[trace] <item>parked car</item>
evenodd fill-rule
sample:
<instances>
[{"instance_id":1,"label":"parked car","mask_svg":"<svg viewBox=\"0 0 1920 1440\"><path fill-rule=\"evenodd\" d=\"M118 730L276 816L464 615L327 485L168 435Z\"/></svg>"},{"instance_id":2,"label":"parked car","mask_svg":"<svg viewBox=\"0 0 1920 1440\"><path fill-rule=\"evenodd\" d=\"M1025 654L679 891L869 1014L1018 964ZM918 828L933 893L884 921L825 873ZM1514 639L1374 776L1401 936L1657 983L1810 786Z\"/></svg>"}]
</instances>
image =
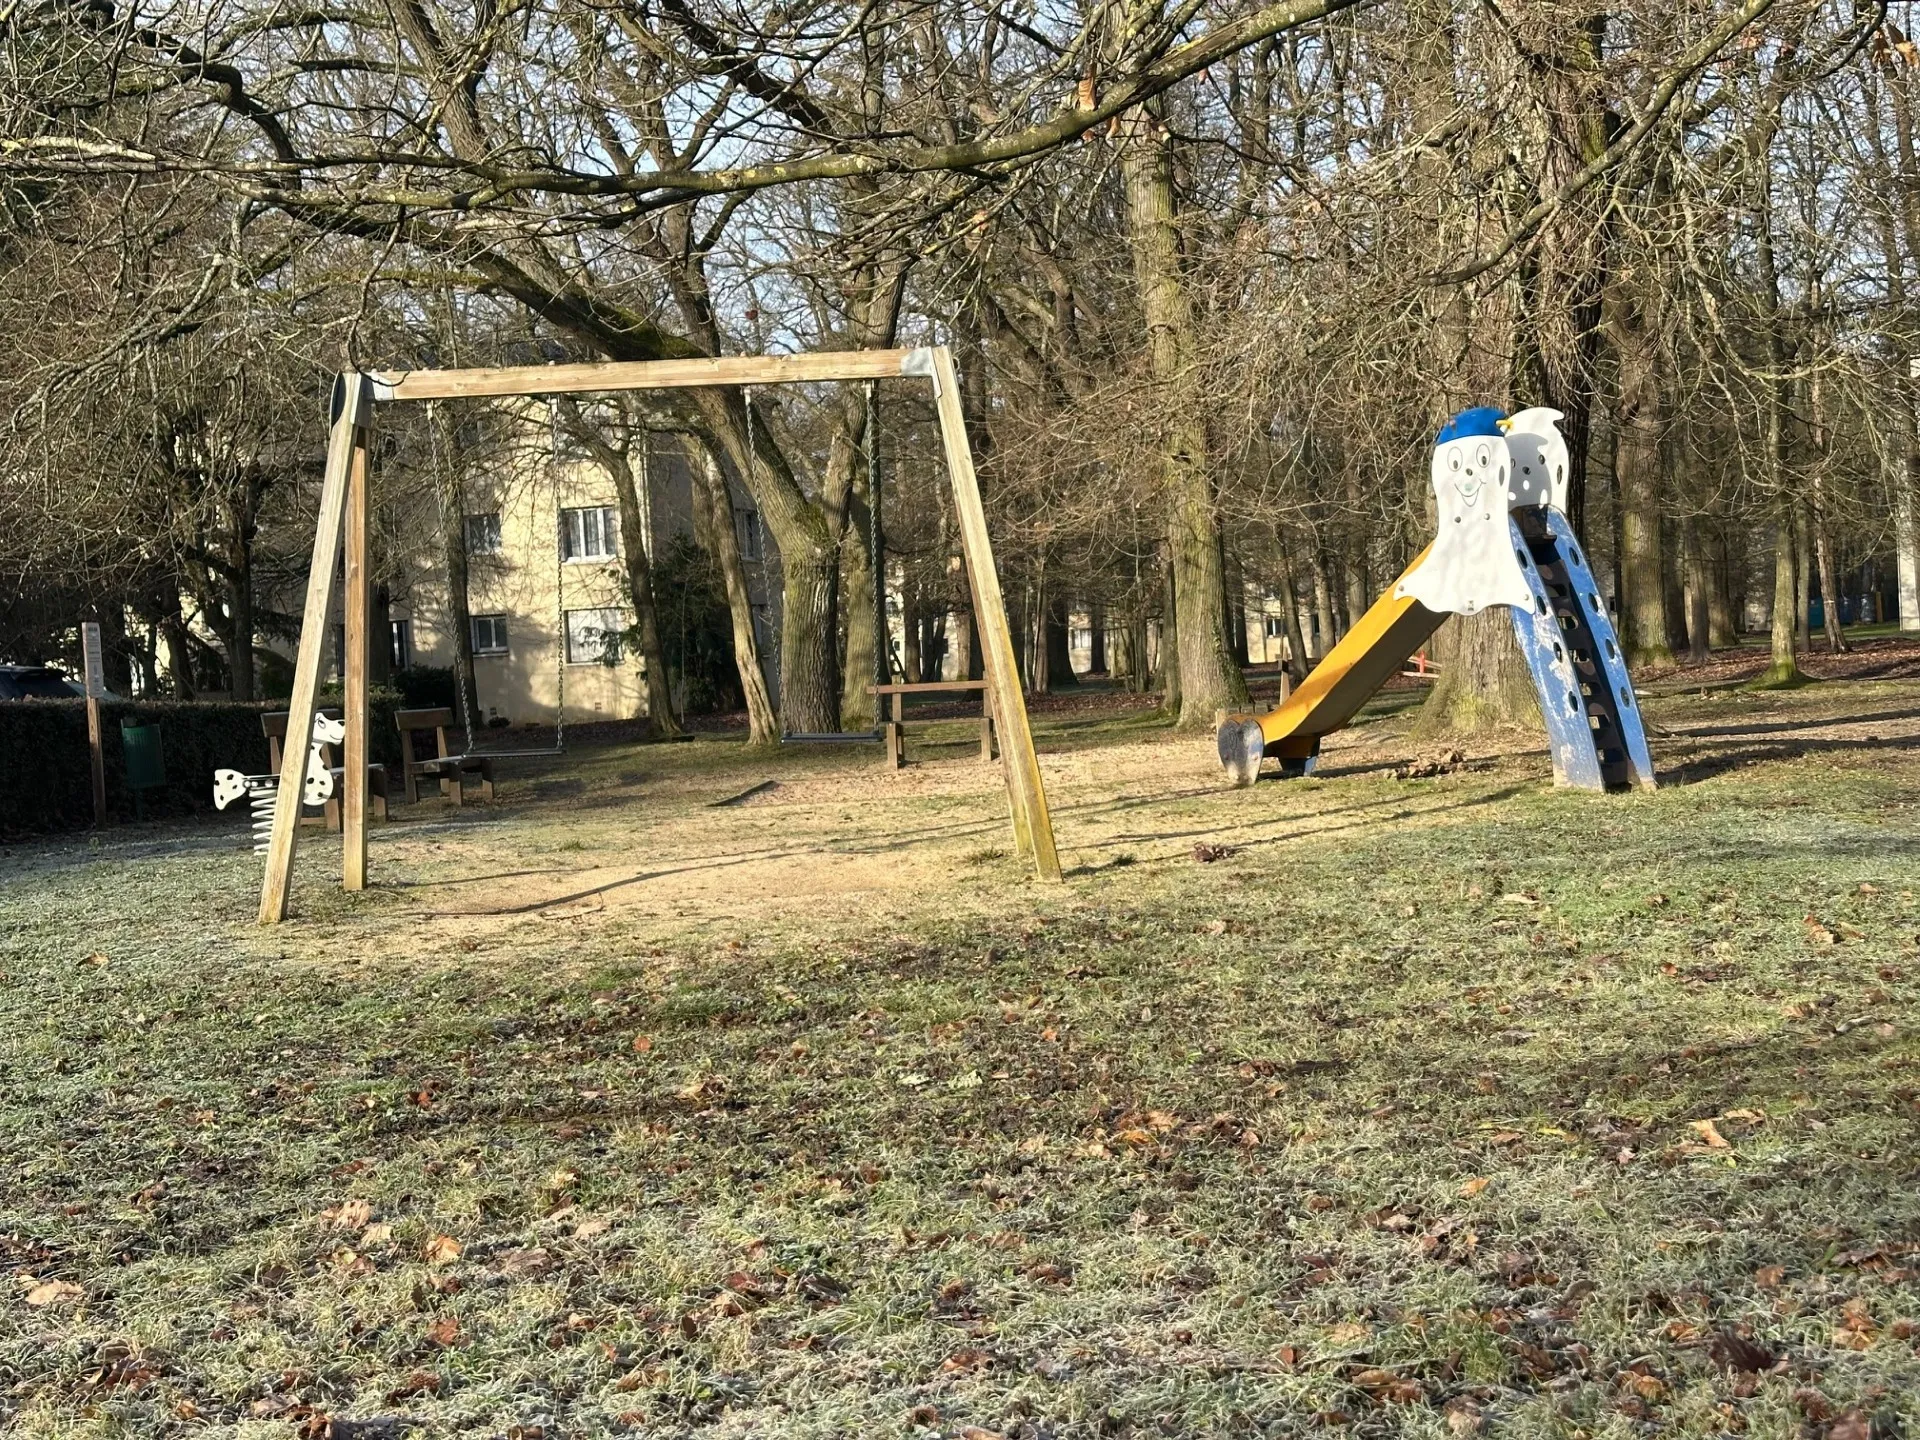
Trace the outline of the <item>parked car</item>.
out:
<instances>
[{"instance_id":1,"label":"parked car","mask_svg":"<svg viewBox=\"0 0 1920 1440\"><path fill-rule=\"evenodd\" d=\"M0 700L14 700L32 698L67 698L84 695L84 687L67 678L60 670L44 666L0 665Z\"/></svg>"}]
</instances>

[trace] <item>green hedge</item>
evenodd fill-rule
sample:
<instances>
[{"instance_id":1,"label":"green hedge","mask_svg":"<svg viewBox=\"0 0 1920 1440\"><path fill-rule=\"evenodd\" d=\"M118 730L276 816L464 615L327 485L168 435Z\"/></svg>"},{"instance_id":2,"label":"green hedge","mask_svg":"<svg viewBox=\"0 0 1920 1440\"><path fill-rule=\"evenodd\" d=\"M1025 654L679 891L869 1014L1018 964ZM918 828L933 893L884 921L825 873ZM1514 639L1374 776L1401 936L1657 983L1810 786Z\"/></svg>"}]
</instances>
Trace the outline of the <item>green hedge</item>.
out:
<instances>
[{"instance_id":1,"label":"green hedge","mask_svg":"<svg viewBox=\"0 0 1920 1440\"><path fill-rule=\"evenodd\" d=\"M127 786L120 728L123 722L161 725L166 785L143 792L140 804L147 818L180 817L212 812L213 771L219 767L264 774L270 761L260 722L262 713L286 708L284 703L106 701L103 705L103 744L108 814L116 822L136 818L135 795ZM16 835L89 829L94 823L85 702L77 698L0 702L0 834ZM370 694L370 746L375 760L398 767L399 739L392 715L402 702L395 691L376 690ZM245 804L231 806L225 814L244 820ZM339 704L338 694L322 697L322 706ZM397 769L390 787L397 792Z\"/></svg>"}]
</instances>

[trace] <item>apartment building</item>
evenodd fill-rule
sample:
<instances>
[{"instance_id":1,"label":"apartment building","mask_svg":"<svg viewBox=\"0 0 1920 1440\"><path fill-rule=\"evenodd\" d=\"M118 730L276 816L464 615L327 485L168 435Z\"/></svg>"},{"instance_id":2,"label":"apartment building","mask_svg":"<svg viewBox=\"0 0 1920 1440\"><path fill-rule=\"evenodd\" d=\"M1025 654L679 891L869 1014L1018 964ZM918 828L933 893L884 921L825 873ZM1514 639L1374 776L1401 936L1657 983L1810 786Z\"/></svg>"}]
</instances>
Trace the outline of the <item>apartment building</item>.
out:
<instances>
[{"instance_id":1,"label":"apartment building","mask_svg":"<svg viewBox=\"0 0 1920 1440\"><path fill-rule=\"evenodd\" d=\"M601 466L584 460L538 461L467 477L464 521L477 722L552 725L563 707L568 722L638 719L648 713L644 661L630 637L634 619L615 482ZM409 581L390 609L390 642L393 665L451 666L455 657L445 567L436 547L417 555ZM694 532L693 475L676 437L653 436L644 461L635 456L635 483L641 495L641 542L656 561L672 536ZM756 510L737 481L728 487L763 653L771 651L778 627L778 565Z\"/></svg>"}]
</instances>

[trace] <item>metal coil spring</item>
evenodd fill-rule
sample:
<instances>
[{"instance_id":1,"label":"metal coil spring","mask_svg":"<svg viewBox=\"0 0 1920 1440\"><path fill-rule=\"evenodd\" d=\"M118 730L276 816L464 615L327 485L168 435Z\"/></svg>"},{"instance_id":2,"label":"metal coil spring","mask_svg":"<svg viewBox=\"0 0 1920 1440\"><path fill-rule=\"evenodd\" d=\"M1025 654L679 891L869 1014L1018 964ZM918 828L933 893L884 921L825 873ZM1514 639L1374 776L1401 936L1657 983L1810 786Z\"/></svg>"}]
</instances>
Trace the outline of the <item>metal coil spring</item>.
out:
<instances>
[{"instance_id":1,"label":"metal coil spring","mask_svg":"<svg viewBox=\"0 0 1920 1440\"><path fill-rule=\"evenodd\" d=\"M251 809L251 827L254 838L253 853L266 855L272 829L277 795L277 779L269 778L262 783L249 783L248 795Z\"/></svg>"}]
</instances>

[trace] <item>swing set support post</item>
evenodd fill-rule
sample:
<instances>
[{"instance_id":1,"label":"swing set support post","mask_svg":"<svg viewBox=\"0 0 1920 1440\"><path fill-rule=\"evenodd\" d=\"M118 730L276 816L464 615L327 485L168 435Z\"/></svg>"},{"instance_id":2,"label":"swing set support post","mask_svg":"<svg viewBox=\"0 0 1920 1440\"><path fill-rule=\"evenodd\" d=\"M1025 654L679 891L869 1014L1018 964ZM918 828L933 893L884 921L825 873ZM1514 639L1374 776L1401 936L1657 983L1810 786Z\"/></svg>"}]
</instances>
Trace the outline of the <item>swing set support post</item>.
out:
<instances>
[{"instance_id":1,"label":"swing set support post","mask_svg":"<svg viewBox=\"0 0 1920 1440\"><path fill-rule=\"evenodd\" d=\"M286 916L311 737L348 507L356 471L361 477L359 496L364 507L366 462L372 415L368 378L355 372L343 372L334 383L331 400L332 424L311 559L279 782L276 795L259 907L260 923L277 923ZM360 746L365 744L365 644L356 659L350 648L346 657L349 698L358 684ZM364 855L365 767L362 748L358 814L361 851ZM354 833L343 806L342 839ZM346 723L351 736L356 721L350 704ZM347 776L354 775L352 752L348 751Z\"/></svg>"},{"instance_id":2,"label":"swing set support post","mask_svg":"<svg viewBox=\"0 0 1920 1440\"><path fill-rule=\"evenodd\" d=\"M341 373L333 384L330 437L304 606L285 748L260 900L259 922L276 924L287 916L301 802L326 643L344 549L344 719L342 823L342 886L361 890L367 883L366 790L369 642L368 465L375 409L379 403L721 386L916 378L931 382L994 703L1016 848L1041 880L1060 881L1062 875L964 422L955 367L946 347L454 370Z\"/></svg>"}]
</instances>

